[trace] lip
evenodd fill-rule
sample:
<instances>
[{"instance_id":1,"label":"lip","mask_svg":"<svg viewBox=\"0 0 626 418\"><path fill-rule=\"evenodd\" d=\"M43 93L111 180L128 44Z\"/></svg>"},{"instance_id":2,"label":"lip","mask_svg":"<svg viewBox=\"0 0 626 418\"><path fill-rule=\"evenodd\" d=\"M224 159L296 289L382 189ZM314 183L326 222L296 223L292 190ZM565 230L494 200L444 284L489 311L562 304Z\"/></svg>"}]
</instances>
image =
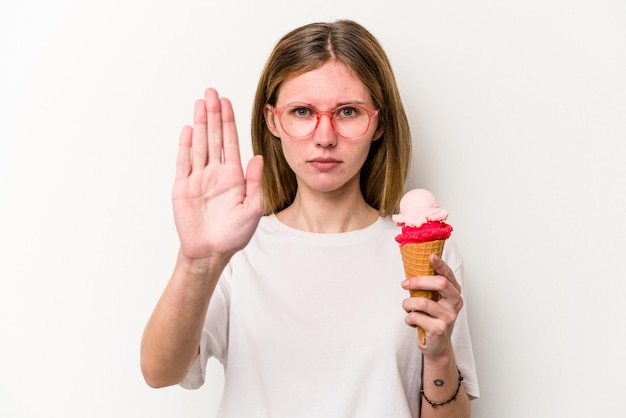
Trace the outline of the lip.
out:
<instances>
[{"instance_id":1,"label":"lip","mask_svg":"<svg viewBox=\"0 0 626 418\"><path fill-rule=\"evenodd\" d=\"M319 170L326 171L330 170L343 163L339 160L331 158L325 158L319 157L321 158L315 158L307 162L312 165L312 166Z\"/></svg>"}]
</instances>

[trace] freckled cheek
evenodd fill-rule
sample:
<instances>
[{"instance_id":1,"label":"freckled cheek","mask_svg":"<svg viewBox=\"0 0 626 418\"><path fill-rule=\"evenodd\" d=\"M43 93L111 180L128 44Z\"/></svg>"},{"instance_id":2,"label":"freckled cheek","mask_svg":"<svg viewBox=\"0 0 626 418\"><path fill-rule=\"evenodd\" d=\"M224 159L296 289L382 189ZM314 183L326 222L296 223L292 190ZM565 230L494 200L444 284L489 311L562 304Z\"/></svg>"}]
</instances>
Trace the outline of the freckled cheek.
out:
<instances>
[{"instance_id":1,"label":"freckled cheek","mask_svg":"<svg viewBox=\"0 0 626 418\"><path fill-rule=\"evenodd\" d=\"M368 146L359 146L358 149L355 149L355 154L358 154L361 162L361 164L363 164L367 158L369 151L370 147Z\"/></svg>"},{"instance_id":2,"label":"freckled cheek","mask_svg":"<svg viewBox=\"0 0 626 418\"><path fill-rule=\"evenodd\" d=\"M287 145L286 147L284 142L282 148L284 157L288 164L293 169L301 167L305 165L304 159L299 157L304 155L304 152L296 147Z\"/></svg>"}]
</instances>

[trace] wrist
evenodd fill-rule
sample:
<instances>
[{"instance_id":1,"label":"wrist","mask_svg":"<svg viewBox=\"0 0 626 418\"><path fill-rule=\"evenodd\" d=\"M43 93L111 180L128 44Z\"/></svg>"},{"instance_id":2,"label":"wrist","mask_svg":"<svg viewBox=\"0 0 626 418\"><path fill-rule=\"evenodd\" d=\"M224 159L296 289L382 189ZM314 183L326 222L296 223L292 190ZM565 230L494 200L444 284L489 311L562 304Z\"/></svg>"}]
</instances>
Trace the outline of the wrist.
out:
<instances>
[{"instance_id":1,"label":"wrist","mask_svg":"<svg viewBox=\"0 0 626 418\"><path fill-rule=\"evenodd\" d=\"M424 354L424 364L425 368L444 369L448 368L452 368L456 365L455 360L454 352L452 347L450 344L448 347L441 351L436 355L432 355Z\"/></svg>"},{"instance_id":2,"label":"wrist","mask_svg":"<svg viewBox=\"0 0 626 418\"><path fill-rule=\"evenodd\" d=\"M186 274L196 277L200 277L213 276L216 271L218 277L226 266L230 260L231 256L219 255L211 255L200 258L187 257L182 250L179 250L177 264Z\"/></svg>"}]
</instances>

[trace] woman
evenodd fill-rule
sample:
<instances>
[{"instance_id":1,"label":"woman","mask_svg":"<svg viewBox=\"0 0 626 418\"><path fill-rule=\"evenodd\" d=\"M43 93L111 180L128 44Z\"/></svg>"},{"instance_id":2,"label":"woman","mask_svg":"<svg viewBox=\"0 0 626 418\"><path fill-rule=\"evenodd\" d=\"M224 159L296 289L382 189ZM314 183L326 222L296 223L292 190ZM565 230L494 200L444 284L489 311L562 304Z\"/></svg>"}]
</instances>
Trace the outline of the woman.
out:
<instances>
[{"instance_id":1,"label":"woman","mask_svg":"<svg viewBox=\"0 0 626 418\"><path fill-rule=\"evenodd\" d=\"M470 416L470 399L479 395L460 284L461 261L453 245L447 245L444 261L432 255L431 262L440 276L403 279L402 263L394 237L399 231L390 218L402 195L410 158L410 136L407 120L388 59L376 39L365 29L351 20L305 25L285 35L272 51L258 85L252 119L252 138L255 154L244 175L240 160L238 141L231 103L211 88L195 106L193 127L185 127L181 135L173 197L175 221L181 244L175 270L146 327L142 344L142 370L147 383L155 388L179 383L191 389L203 384L206 361L212 355L225 365L225 384L219 416L230 417L410 417L452 417ZM409 289L434 289L440 296L438 301L406 297ZM415 326L426 329L427 345L418 344Z\"/></svg>"}]
</instances>

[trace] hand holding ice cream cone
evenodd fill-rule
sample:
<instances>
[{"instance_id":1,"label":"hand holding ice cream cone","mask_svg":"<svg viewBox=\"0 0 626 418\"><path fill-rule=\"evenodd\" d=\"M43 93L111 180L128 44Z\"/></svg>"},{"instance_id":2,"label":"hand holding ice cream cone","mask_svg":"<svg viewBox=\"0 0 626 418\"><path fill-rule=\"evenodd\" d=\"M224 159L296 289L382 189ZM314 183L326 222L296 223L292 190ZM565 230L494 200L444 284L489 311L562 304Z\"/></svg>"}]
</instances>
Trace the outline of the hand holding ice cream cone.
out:
<instances>
[{"instance_id":1,"label":"hand holding ice cream cone","mask_svg":"<svg viewBox=\"0 0 626 418\"><path fill-rule=\"evenodd\" d=\"M426 189L413 189L405 194L400 203L400 213L391 218L402 228L402 233L397 236L396 240L400 245L406 279L417 276L434 276L436 273L429 260L430 254L437 254L441 259L445 241L451 235L452 227L444 222L447 218L448 212L444 209L440 208L433 194ZM435 295L431 290L410 290L410 296L415 297L424 297L433 300ZM418 325L418 336L421 344L425 346L426 340L425 331Z\"/></svg>"}]
</instances>

